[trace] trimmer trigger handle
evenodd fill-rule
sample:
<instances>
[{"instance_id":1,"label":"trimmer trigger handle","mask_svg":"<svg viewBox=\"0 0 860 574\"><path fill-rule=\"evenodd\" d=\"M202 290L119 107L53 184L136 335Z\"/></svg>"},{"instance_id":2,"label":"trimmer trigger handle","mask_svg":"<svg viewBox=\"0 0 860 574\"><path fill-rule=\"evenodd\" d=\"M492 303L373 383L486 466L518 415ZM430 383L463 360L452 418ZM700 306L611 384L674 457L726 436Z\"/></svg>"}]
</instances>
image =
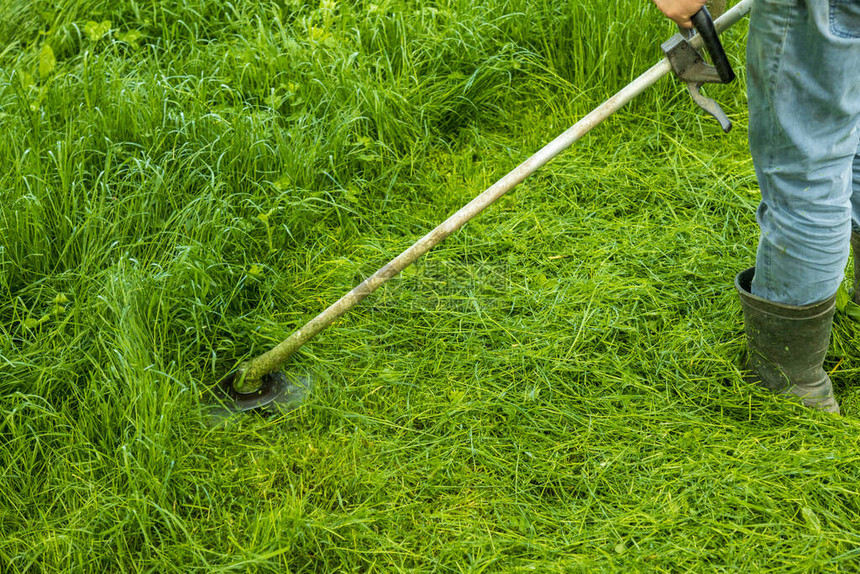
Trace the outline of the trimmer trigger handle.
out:
<instances>
[{"instance_id":1,"label":"trimmer trigger handle","mask_svg":"<svg viewBox=\"0 0 860 574\"><path fill-rule=\"evenodd\" d=\"M708 65L694 46L694 39L689 36L693 33L685 29L663 43L661 47L677 76L686 83L694 102L717 119L725 132L729 132L732 124L717 102L701 94L700 89L704 83L727 83L733 81L735 76L720 42L713 22L706 8L703 8L691 18L715 65Z\"/></svg>"},{"instance_id":2,"label":"trimmer trigger handle","mask_svg":"<svg viewBox=\"0 0 860 574\"><path fill-rule=\"evenodd\" d=\"M716 30L712 19L706 7L704 7L690 19L701 37L715 67L718 73L721 83L731 83L735 78L735 74L729 62Z\"/></svg>"}]
</instances>

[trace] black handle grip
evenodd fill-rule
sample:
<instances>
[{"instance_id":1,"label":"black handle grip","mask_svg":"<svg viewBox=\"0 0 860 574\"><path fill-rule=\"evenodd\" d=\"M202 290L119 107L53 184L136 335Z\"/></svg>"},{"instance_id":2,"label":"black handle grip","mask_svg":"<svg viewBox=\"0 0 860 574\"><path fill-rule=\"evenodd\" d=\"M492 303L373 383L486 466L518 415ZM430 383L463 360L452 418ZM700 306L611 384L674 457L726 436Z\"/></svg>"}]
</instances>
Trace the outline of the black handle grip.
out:
<instances>
[{"instance_id":1,"label":"black handle grip","mask_svg":"<svg viewBox=\"0 0 860 574\"><path fill-rule=\"evenodd\" d=\"M735 74L729 62L713 23L712 19L707 9L704 6L700 11L693 15L691 19L693 24L700 35L716 69L722 83L729 83L735 79Z\"/></svg>"}]
</instances>

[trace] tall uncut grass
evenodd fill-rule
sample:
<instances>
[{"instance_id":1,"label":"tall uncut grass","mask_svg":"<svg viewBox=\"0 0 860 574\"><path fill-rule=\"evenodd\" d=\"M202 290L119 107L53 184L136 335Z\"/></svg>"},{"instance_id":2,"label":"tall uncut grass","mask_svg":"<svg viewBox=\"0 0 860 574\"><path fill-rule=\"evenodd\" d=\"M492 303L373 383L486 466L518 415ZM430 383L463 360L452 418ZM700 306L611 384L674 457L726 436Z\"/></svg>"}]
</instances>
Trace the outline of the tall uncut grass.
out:
<instances>
[{"instance_id":1,"label":"tall uncut grass","mask_svg":"<svg viewBox=\"0 0 860 574\"><path fill-rule=\"evenodd\" d=\"M301 407L288 413L248 416L213 426L205 408L206 389L238 362L266 350L660 58L659 44L674 31L649 2L578 0L227 2L184 0L177 2L0 0L0 367L0 572L298 572L850 571L858 568L858 456L857 325L838 315L828 363L845 416L839 418L805 410L745 385L738 369L744 339L731 279L755 258L757 186L746 149L744 81L709 89L737 124L730 136L696 109L675 79L661 82L300 351L286 368L315 375L316 391ZM744 23L722 37L734 64L743 70Z\"/></svg>"}]
</instances>

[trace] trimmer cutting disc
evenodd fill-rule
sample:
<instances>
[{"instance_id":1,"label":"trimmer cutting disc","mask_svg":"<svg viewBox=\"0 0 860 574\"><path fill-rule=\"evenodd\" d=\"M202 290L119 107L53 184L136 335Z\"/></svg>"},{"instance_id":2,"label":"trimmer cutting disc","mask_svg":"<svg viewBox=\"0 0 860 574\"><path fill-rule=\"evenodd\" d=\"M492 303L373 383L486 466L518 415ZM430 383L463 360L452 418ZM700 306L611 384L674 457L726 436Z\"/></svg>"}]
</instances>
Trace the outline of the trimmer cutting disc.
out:
<instances>
[{"instance_id":1,"label":"trimmer cutting disc","mask_svg":"<svg viewBox=\"0 0 860 574\"><path fill-rule=\"evenodd\" d=\"M291 410L299 406L312 391L313 379L307 375L298 376L286 374L283 370L265 375L261 378L261 385L258 390L250 393L241 393L236 391L233 384L236 372L230 373L219 382L213 390L218 402L210 411L211 415L218 417L228 417L234 414L257 410L278 410L282 412Z\"/></svg>"}]
</instances>

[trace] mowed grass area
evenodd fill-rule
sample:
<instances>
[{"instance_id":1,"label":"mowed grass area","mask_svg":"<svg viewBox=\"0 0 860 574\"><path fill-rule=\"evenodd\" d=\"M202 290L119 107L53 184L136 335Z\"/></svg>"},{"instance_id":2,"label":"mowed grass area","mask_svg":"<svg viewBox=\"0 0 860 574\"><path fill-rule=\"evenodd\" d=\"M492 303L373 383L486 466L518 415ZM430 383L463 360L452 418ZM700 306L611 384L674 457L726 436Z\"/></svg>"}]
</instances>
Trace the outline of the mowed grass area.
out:
<instances>
[{"instance_id":1,"label":"mowed grass area","mask_svg":"<svg viewBox=\"0 0 860 574\"><path fill-rule=\"evenodd\" d=\"M747 386L738 369L744 338L732 277L754 261L758 192L748 152L742 68L745 22L723 36L741 78L735 86L710 88L737 125L729 136L693 106L679 82L666 78L302 349L287 369L315 373L316 389L306 404L286 414L243 417L226 426L212 426L201 403L207 388L243 359L264 352L660 58L659 44L674 31L649 2L573 0L239 2L0 1L0 513L0 569L4 572L304 572L851 571L860 567L860 424L858 326L839 314L828 361L845 416L813 413Z\"/></svg>"}]
</instances>

